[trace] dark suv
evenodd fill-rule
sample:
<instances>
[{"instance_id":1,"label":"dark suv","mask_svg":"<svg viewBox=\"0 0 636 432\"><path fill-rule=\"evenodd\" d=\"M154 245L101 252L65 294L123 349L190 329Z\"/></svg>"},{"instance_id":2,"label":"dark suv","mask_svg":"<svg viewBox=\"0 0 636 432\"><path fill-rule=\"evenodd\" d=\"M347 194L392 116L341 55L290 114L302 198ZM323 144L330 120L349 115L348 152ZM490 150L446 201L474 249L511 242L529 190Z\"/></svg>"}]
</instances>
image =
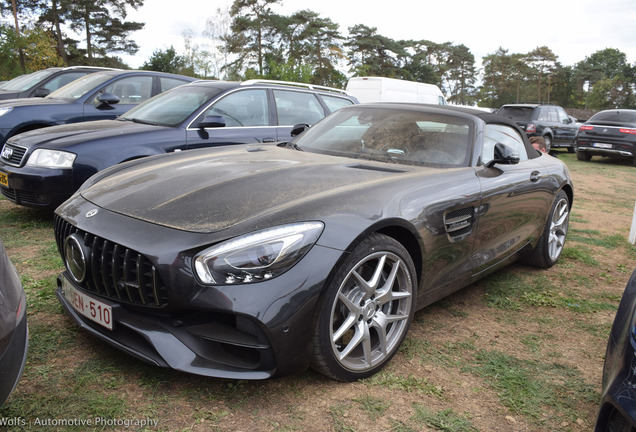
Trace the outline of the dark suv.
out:
<instances>
[{"instance_id":1,"label":"dark suv","mask_svg":"<svg viewBox=\"0 0 636 432\"><path fill-rule=\"evenodd\" d=\"M260 80L243 82L199 81L175 88L141 104L114 120L106 120L56 126L19 134L8 140L0 153L0 192L12 202L26 206L52 210L69 197L93 174L110 166L142 157L178 151L235 144L268 143L290 140L293 126L313 124L339 108L357 103L357 99L344 91L311 85Z\"/></svg>"},{"instance_id":2,"label":"dark suv","mask_svg":"<svg viewBox=\"0 0 636 432\"><path fill-rule=\"evenodd\" d=\"M0 85L0 100L19 98L43 97L71 82L88 74L106 70L115 70L111 68L84 66L72 66L70 67L54 67L41 70L28 74L19 76Z\"/></svg>"},{"instance_id":3,"label":"dark suv","mask_svg":"<svg viewBox=\"0 0 636 432\"><path fill-rule=\"evenodd\" d=\"M554 105L528 104L508 104L502 106L497 113L513 120L525 131L528 137L535 136L540 136L544 138L546 142L546 146L548 151L552 148L561 147L567 148L569 152L573 152L573 145L579 126L575 118L570 117L562 107Z\"/></svg>"}]
</instances>

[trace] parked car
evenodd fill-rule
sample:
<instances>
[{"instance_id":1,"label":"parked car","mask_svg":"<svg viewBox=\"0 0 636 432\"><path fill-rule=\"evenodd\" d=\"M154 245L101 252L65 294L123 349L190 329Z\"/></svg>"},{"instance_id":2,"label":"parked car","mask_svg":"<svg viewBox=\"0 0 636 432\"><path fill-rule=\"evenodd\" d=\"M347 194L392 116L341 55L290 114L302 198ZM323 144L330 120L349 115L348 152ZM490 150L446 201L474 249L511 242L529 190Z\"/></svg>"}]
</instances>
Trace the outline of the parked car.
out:
<instances>
[{"instance_id":1,"label":"parked car","mask_svg":"<svg viewBox=\"0 0 636 432\"><path fill-rule=\"evenodd\" d=\"M590 161L593 156L604 156L614 158L628 159L636 167L636 110L630 109L612 109L599 112L582 124L576 138L575 147L577 159L583 161Z\"/></svg>"},{"instance_id":2,"label":"parked car","mask_svg":"<svg viewBox=\"0 0 636 432\"><path fill-rule=\"evenodd\" d=\"M27 131L49 126L102 119L113 119L147 99L169 89L195 80L195 78L150 71L107 71L94 73L78 79L43 98L12 99L0 101L0 146L11 136Z\"/></svg>"},{"instance_id":3,"label":"parked car","mask_svg":"<svg viewBox=\"0 0 636 432\"><path fill-rule=\"evenodd\" d=\"M2 241L0 239L0 406L4 403L15 388L24 370L28 348L28 329L26 313L26 297L18 273L6 254Z\"/></svg>"},{"instance_id":4,"label":"parked car","mask_svg":"<svg viewBox=\"0 0 636 432\"><path fill-rule=\"evenodd\" d=\"M115 70L111 68L85 66L72 66L70 67L57 67L49 68L16 77L0 86L0 100L20 98L43 97L71 82L86 75L100 71Z\"/></svg>"},{"instance_id":5,"label":"parked car","mask_svg":"<svg viewBox=\"0 0 636 432\"><path fill-rule=\"evenodd\" d=\"M501 106L497 113L513 120L524 130L529 137L538 136L545 138L548 153L553 148L561 147L566 148L569 152L573 152L573 145L577 131L580 125L575 118L570 117L562 107L554 105L528 104L509 104Z\"/></svg>"},{"instance_id":6,"label":"parked car","mask_svg":"<svg viewBox=\"0 0 636 432\"><path fill-rule=\"evenodd\" d=\"M52 210L69 197L93 174L105 168L126 161L152 155L184 150L234 144L285 141L290 141L292 126L297 123L312 124L338 108L356 103L356 99L339 90L300 84L263 81L234 82L200 81L173 89L137 106L115 120L104 120L51 127L17 135L9 140L0 154L0 192L11 201L21 205Z\"/></svg>"},{"instance_id":7,"label":"parked car","mask_svg":"<svg viewBox=\"0 0 636 432\"><path fill-rule=\"evenodd\" d=\"M636 378L636 369L634 363L636 356L636 269L632 274L626 286L614 320L608 341L604 363L602 383L601 404L595 427L595 432L628 432L636 429L636 389L634 385Z\"/></svg>"},{"instance_id":8,"label":"parked car","mask_svg":"<svg viewBox=\"0 0 636 432\"><path fill-rule=\"evenodd\" d=\"M277 145L252 144L165 154L123 163L97 173L55 211L55 238L67 268L58 278L57 298L81 328L137 358L157 365L197 374L227 378L260 379L303 371L310 366L337 380L355 380L375 374L396 354L416 311L521 257L543 269L556 264L566 239L573 189L566 166L558 159L537 153L517 126L503 117L475 110L412 104L359 104L339 109L288 143Z\"/></svg>"}]
</instances>

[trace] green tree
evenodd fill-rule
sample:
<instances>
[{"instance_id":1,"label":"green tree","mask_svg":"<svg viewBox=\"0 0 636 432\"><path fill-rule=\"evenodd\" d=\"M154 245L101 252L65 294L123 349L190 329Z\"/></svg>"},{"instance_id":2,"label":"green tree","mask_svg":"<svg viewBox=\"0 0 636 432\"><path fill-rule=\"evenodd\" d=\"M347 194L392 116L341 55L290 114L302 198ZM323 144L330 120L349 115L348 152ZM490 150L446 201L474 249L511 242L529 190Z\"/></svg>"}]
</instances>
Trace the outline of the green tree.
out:
<instances>
[{"instance_id":1,"label":"green tree","mask_svg":"<svg viewBox=\"0 0 636 432\"><path fill-rule=\"evenodd\" d=\"M281 3L281 0L235 0L230 10L230 14L233 18L231 27L232 35L227 39L229 51L238 55L237 61L233 62L236 67L240 69L245 65L250 66L256 65L259 76L263 76L265 52L267 48L266 38L266 34L271 33L271 19L273 14L269 5Z\"/></svg>"},{"instance_id":2,"label":"green tree","mask_svg":"<svg viewBox=\"0 0 636 432\"><path fill-rule=\"evenodd\" d=\"M476 72L474 56L465 45L457 45L449 47L449 53L447 61L447 68L445 76L445 87L446 93L450 95L448 99L451 102L463 105L472 105L474 100L476 76Z\"/></svg>"},{"instance_id":3,"label":"green tree","mask_svg":"<svg viewBox=\"0 0 636 432\"><path fill-rule=\"evenodd\" d=\"M20 37L13 27L0 24L0 56L3 60L0 64L0 78L4 80L11 78L24 73L28 73L49 67L59 66L63 66L63 61L56 52L54 39L52 34L46 30L38 27L24 27ZM24 68L20 65L19 53L22 53Z\"/></svg>"},{"instance_id":4,"label":"green tree","mask_svg":"<svg viewBox=\"0 0 636 432\"><path fill-rule=\"evenodd\" d=\"M548 81L546 96L542 97L542 82L546 74L549 77L556 68L556 64L557 56L546 46L536 48L527 54L525 58L529 65L536 71L537 79L537 101L540 102L545 101L550 103L551 82Z\"/></svg>"},{"instance_id":5,"label":"green tree","mask_svg":"<svg viewBox=\"0 0 636 432\"><path fill-rule=\"evenodd\" d=\"M377 28L367 26L362 24L358 24L349 28L349 36L343 45L348 48L350 72L355 76L362 76L366 75L387 77L394 78L400 75L400 69L397 58L407 56L401 44L387 37L377 34Z\"/></svg>"},{"instance_id":6,"label":"green tree","mask_svg":"<svg viewBox=\"0 0 636 432\"><path fill-rule=\"evenodd\" d=\"M135 54L139 48L135 42L129 39L130 33L142 29L145 24L137 22L124 21L127 15L126 8L131 7L137 9L143 5L143 0L75 0L70 3L71 7L70 13L71 29L83 33L86 43L86 55L90 64L95 57L106 57L107 54L121 52L129 54Z\"/></svg>"},{"instance_id":7,"label":"green tree","mask_svg":"<svg viewBox=\"0 0 636 432\"><path fill-rule=\"evenodd\" d=\"M169 48L165 50L155 50L149 59L143 63L141 70L148 70L180 74L185 66L185 59L177 54L173 46Z\"/></svg>"},{"instance_id":8,"label":"green tree","mask_svg":"<svg viewBox=\"0 0 636 432\"><path fill-rule=\"evenodd\" d=\"M615 107L629 108L635 106L634 95L634 68L628 64L624 53L614 48L608 48L596 52L575 65L573 72L573 79L575 87L575 92L578 96L579 106L595 109L603 109Z\"/></svg>"}]
</instances>

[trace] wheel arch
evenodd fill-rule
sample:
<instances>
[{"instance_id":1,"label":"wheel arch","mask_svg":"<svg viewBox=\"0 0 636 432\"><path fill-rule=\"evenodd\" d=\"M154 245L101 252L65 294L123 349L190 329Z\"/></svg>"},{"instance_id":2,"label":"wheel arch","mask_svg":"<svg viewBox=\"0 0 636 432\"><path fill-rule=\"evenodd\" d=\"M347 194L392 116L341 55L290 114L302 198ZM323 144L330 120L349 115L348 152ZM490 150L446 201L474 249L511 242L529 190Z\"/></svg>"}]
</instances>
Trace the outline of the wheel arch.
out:
<instances>
[{"instance_id":1,"label":"wheel arch","mask_svg":"<svg viewBox=\"0 0 636 432\"><path fill-rule=\"evenodd\" d=\"M569 204L569 208L572 209L573 204L574 194L572 186L570 184L566 184L560 189L565 192L568 198ZM558 195L558 190L557 193ZM556 198L556 193L555 196Z\"/></svg>"}]
</instances>

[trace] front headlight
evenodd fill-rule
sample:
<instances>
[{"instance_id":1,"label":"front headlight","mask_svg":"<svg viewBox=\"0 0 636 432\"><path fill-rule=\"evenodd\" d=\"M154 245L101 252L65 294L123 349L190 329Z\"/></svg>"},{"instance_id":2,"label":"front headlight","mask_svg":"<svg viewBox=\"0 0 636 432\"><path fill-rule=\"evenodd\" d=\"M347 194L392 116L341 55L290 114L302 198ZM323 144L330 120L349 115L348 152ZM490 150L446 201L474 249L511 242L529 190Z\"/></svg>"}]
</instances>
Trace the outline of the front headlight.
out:
<instances>
[{"instance_id":1,"label":"front headlight","mask_svg":"<svg viewBox=\"0 0 636 432\"><path fill-rule=\"evenodd\" d=\"M2 107L4 108L0 108L0 117L8 113L13 110L13 107Z\"/></svg>"},{"instance_id":2,"label":"front headlight","mask_svg":"<svg viewBox=\"0 0 636 432\"><path fill-rule=\"evenodd\" d=\"M285 272L301 259L317 241L324 227L323 222L301 222L262 230L226 241L207 249L196 256L194 261L195 271L200 281L205 284L220 285L243 283L251 283L273 278Z\"/></svg>"},{"instance_id":3,"label":"front headlight","mask_svg":"<svg viewBox=\"0 0 636 432\"><path fill-rule=\"evenodd\" d=\"M37 149L32 153L25 165L46 168L72 168L76 155L72 153L63 151L43 149Z\"/></svg>"}]
</instances>

